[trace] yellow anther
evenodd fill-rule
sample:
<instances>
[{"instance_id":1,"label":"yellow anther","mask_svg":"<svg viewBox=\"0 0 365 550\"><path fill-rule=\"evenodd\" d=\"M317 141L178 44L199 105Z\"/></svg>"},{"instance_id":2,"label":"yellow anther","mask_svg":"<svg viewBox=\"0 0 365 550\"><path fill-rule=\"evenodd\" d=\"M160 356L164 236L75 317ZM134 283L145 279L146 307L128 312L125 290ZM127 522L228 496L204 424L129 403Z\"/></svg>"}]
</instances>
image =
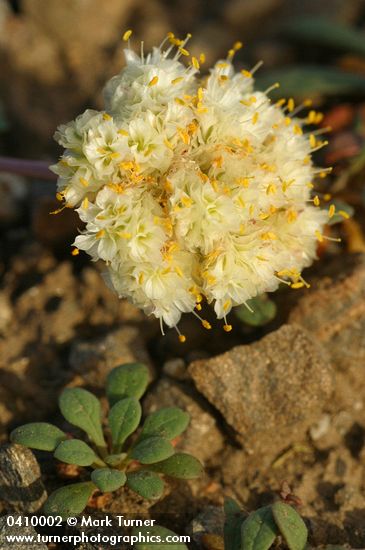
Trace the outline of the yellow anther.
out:
<instances>
[{"instance_id":1,"label":"yellow anther","mask_svg":"<svg viewBox=\"0 0 365 550\"><path fill-rule=\"evenodd\" d=\"M223 327L223 328L225 332L229 332L232 331L232 325L229 324L225 324Z\"/></svg>"},{"instance_id":2,"label":"yellow anther","mask_svg":"<svg viewBox=\"0 0 365 550\"><path fill-rule=\"evenodd\" d=\"M99 230L96 234L96 238L98 239L102 238L105 234L105 230L103 229Z\"/></svg>"},{"instance_id":3,"label":"yellow anther","mask_svg":"<svg viewBox=\"0 0 365 550\"><path fill-rule=\"evenodd\" d=\"M79 250L78 248L74 248L71 253L72 256L76 256L79 255Z\"/></svg>"},{"instance_id":4,"label":"yellow anther","mask_svg":"<svg viewBox=\"0 0 365 550\"><path fill-rule=\"evenodd\" d=\"M200 65L198 60L197 58L193 56L191 62L192 60L192 64L194 68L198 70L200 69Z\"/></svg>"},{"instance_id":5,"label":"yellow anther","mask_svg":"<svg viewBox=\"0 0 365 550\"><path fill-rule=\"evenodd\" d=\"M284 123L287 127L288 126L292 123L292 119L289 117L285 117L284 119Z\"/></svg>"},{"instance_id":6,"label":"yellow anther","mask_svg":"<svg viewBox=\"0 0 365 550\"><path fill-rule=\"evenodd\" d=\"M223 308L226 312L228 310L231 305L231 300L229 299L223 304Z\"/></svg>"},{"instance_id":7,"label":"yellow anther","mask_svg":"<svg viewBox=\"0 0 365 550\"><path fill-rule=\"evenodd\" d=\"M128 41L131 36L133 31L131 30L127 30L123 35L122 39L124 40L122 41Z\"/></svg>"},{"instance_id":8,"label":"yellow anther","mask_svg":"<svg viewBox=\"0 0 365 550\"><path fill-rule=\"evenodd\" d=\"M87 209L88 208L89 200L88 202L88 197L85 197L82 202L81 205L81 206L83 209Z\"/></svg>"},{"instance_id":9,"label":"yellow anther","mask_svg":"<svg viewBox=\"0 0 365 550\"><path fill-rule=\"evenodd\" d=\"M252 124L256 124L259 118L259 113L257 112L255 112L252 117Z\"/></svg>"},{"instance_id":10,"label":"yellow anther","mask_svg":"<svg viewBox=\"0 0 365 550\"><path fill-rule=\"evenodd\" d=\"M331 169L327 169L326 171L324 170L319 173L319 177L322 179L326 178L328 174L333 170Z\"/></svg>"},{"instance_id":11,"label":"yellow anther","mask_svg":"<svg viewBox=\"0 0 365 550\"><path fill-rule=\"evenodd\" d=\"M180 47L179 48L179 52L184 56L188 56L190 55L189 51L184 48Z\"/></svg>"},{"instance_id":12,"label":"yellow anther","mask_svg":"<svg viewBox=\"0 0 365 550\"><path fill-rule=\"evenodd\" d=\"M294 99L293 98L289 98L288 100L287 107L289 112L293 112L293 111L295 107Z\"/></svg>"},{"instance_id":13,"label":"yellow anther","mask_svg":"<svg viewBox=\"0 0 365 550\"><path fill-rule=\"evenodd\" d=\"M201 64L205 63L206 59L206 55L202 52L201 54L200 52L199 59L199 60Z\"/></svg>"},{"instance_id":14,"label":"yellow anther","mask_svg":"<svg viewBox=\"0 0 365 550\"><path fill-rule=\"evenodd\" d=\"M228 76L226 75L220 75L218 78L219 81L222 82L226 82L228 80Z\"/></svg>"},{"instance_id":15,"label":"yellow anther","mask_svg":"<svg viewBox=\"0 0 365 550\"><path fill-rule=\"evenodd\" d=\"M103 115L103 119L107 121L113 120L112 119L112 118L108 113L104 113Z\"/></svg>"},{"instance_id":16,"label":"yellow anther","mask_svg":"<svg viewBox=\"0 0 365 550\"><path fill-rule=\"evenodd\" d=\"M202 87L199 87L197 93L197 94L199 101L202 101L203 99L203 94L204 92Z\"/></svg>"},{"instance_id":17,"label":"yellow anther","mask_svg":"<svg viewBox=\"0 0 365 550\"><path fill-rule=\"evenodd\" d=\"M175 98L175 100L174 100L178 105L185 106L185 102L180 98Z\"/></svg>"},{"instance_id":18,"label":"yellow anther","mask_svg":"<svg viewBox=\"0 0 365 550\"><path fill-rule=\"evenodd\" d=\"M235 53L235 51L232 47L229 51L228 49L228 57L229 59L233 58L233 57Z\"/></svg>"},{"instance_id":19,"label":"yellow anther","mask_svg":"<svg viewBox=\"0 0 365 550\"><path fill-rule=\"evenodd\" d=\"M181 343L185 343L186 341L186 336L182 334L179 334L179 340Z\"/></svg>"},{"instance_id":20,"label":"yellow anther","mask_svg":"<svg viewBox=\"0 0 365 550\"><path fill-rule=\"evenodd\" d=\"M189 207L193 204L193 200L190 197L184 196L180 198L183 205Z\"/></svg>"},{"instance_id":21,"label":"yellow anther","mask_svg":"<svg viewBox=\"0 0 365 550\"><path fill-rule=\"evenodd\" d=\"M290 210L287 213L287 219L288 223L292 223L297 220L298 214L296 211Z\"/></svg>"},{"instance_id":22,"label":"yellow anther","mask_svg":"<svg viewBox=\"0 0 365 550\"><path fill-rule=\"evenodd\" d=\"M266 232L261 235L261 238L264 240L276 240L277 238L277 236L272 232Z\"/></svg>"},{"instance_id":23,"label":"yellow anther","mask_svg":"<svg viewBox=\"0 0 365 550\"><path fill-rule=\"evenodd\" d=\"M142 284L144 280L144 274L145 273L141 272L138 277L138 280L139 284Z\"/></svg>"},{"instance_id":24,"label":"yellow anther","mask_svg":"<svg viewBox=\"0 0 365 550\"><path fill-rule=\"evenodd\" d=\"M243 69L241 70L241 74L247 78L252 78L253 75L252 74L250 71Z\"/></svg>"},{"instance_id":25,"label":"yellow anther","mask_svg":"<svg viewBox=\"0 0 365 550\"><path fill-rule=\"evenodd\" d=\"M237 178L236 181L239 185L241 185L245 188L247 188L248 187L250 182L248 177L244 177L240 178Z\"/></svg>"},{"instance_id":26,"label":"yellow anther","mask_svg":"<svg viewBox=\"0 0 365 550\"><path fill-rule=\"evenodd\" d=\"M127 136L129 135L127 131L123 129L119 129L121 130L118 130L118 134L119 134L125 137L129 137Z\"/></svg>"},{"instance_id":27,"label":"yellow anther","mask_svg":"<svg viewBox=\"0 0 365 550\"><path fill-rule=\"evenodd\" d=\"M197 295L196 293L196 301L197 303L201 303L203 299L202 295L198 293Z\"/></svg>"},{"instance_id":28,"label":"yellow anther","mask_svg":"<svg viewBox=\"0 0 365 550\"><path fill-rule=\"evenodd\" d=\"M240 50L243 46L243 43L240 41L236 41L233 45L233 49L236 51Z\"/></svg>"},{"instance_id":29,"label":"yellow anther","mask_svg":"<svg viewBox=\"0 0 365 550\"><path fill-rule=\"evenodd\" d=\"M295 289L299 289L304 287L305 286L303 282L296 282L294 283L290 284L291 288Z\"/></svg>"},{"instance_id":30,"label":"yellow anther","mask_svg":"<svg viewBox=\"0 0 365 550\"><path fill-rule=\"evenodd\" d=\"M277 189L275 184L272 183L268 185L266 189L266 193L267 195L274 194L277 192Z\"/></svg>"},{"instance_id":31,"label":"yellow anther","mask_svg":"<svg viewBox=\"0 0 365 550\"><path fill-rule=\"evenodd\" d=\"M166 138L164 138L164 142L167 147L172 150L174 149L174 148L171 142Z\"/></svg>"},{"instance_id":32,"label":"yellow anther","mask_svg":"<svg viewBox=\"0 0 365 550\"><path fill-rule=\"evenodd\" d=\"M339 210L338 213L340 215L345 219L349 219L350 217L350 216L347 212L343 210Z\"/></svg>"},{"instance_id":33,"label":"yellow anther","mask_svg":"<svg viewBox=\"0 0 365 550\"><path fill-rule=\"evenodd\" d=\"M293 127L293 129L294 133L298 135L302 135L303 133L303 131L301 127L297 124L296 123Z\"/></svg>"},{"instance_id":34,"label":"yellow anther","mask_svg":"<svg viewBox=\"0 0 365 550\"><path fill-rule=\"evenodd\" d=\"M202 309L202 308L201 304L197 303L195 306L195 308L199 311L203 310Z\"/></svg>"},{"instance_id":35,"label":"yellow anther","mask_svg":"<svg viewBox=\"0 0 365 550\"><path fill-rule=\"evenodd\" d=\"M182 129L178 129L178 134L179 132L180 137L185 145L188 145L190 141L190 137L188 133L184 130Z\"/></svg>"},{"instance_id":36,"label":"yellow anther","mask_svg":"<svg viewBox=\"0 0 365 550\"><path fill-rule=\"evenodd\" d=\"M324 239L323 240L323 236L318 229L317 231L316 229L315 234L316 238L317 236L318 241L322 243Z\"/></svg>"},{"instance_id":37,"label":"yellow anther","mask_svg":"<svg viewBox=\"0 0 365 550\"><path fill-rule=\"evenodd\" d=\"M314 187L313 183L309 182L307 184L306 182L306 186L310 189L313 189Z\"/></svg>"},{"instance_id":38,"label":"yellow anther","mask_svg":"<svg viewBox=\"0 0 365 550\"><path fill-rule=\"evenodd\" d=\"M320 200L318 196L319 195L316 195L313 200L314 205L316 206L320 206Z\"/></svg>"},{"instance_id":39,"label":"yellow anther","mask_svg":"<svg viewBox=\"0 0 365 550\"><path fill-rule=\"evenodd\" d=\"M312 134L310 134L309 139L310 146L313 148L315 147L317 142L316 143L316 139L314 135Z\"/></svg>"},{"instance_id":40,"label":"yellow anther","mask_svg":"<svg viewBox=\"0 0 365 550\"><path fill-rule=\"evenodd\" d=\"M116 159L120 157L120 153L118 152L111 152L109 155L110 158L112 159Z\"/></svg>"},{"instance_id":41,"label":"yellow anther","mask_svg":"<svg viewBox=\"0 0 365 550\"><path fill-rule=\"evenodd\" d=\"M332 196L330 193L325 193L323 197L325 201L327 201L331 200Z\"/></svg>"},{"instance_id":42,"label":"yellow anther","mask_svg":"<svg viewBox=\"0 0 365 550\"><path fill-rule=\"evenodd\" d=\"M184 77L178 77L174 79L170 82L174 85L175 85L183 81L184 79Z\"/></svg>"},{"instance_id":43,"label":"yellow anther","mask_svg":"<svg viewBox=\"0 0 365 550\"><path fill-rule=\"evenodd\" d=\"M282 107L286 102L286 99L284 98L279 99L276 103L276 104L278 107Z\"/></svg>"},{"instance_id":44,"label":"yellow anther","mask_svg":"<svg viewBox=\"0 0 365 550\"><path fill-rule=\"evenodd\" d=\"M170 37L172 38L169 38L170 43L174 45L175 46L179 46L184 43L183 42L183 41L174 37Z\"/></svg>"},{"instance_id":45,"label":"yellow anther","mask_svg":"<svg viewBox=\"0 0 365 550\"><path fill-rule=\"evenodd\" d=\"M148 84L149 87L151 87L157 84L159 79L158 76L154 76L150 81Z\"/></svg>"},{"instance_id":46,"label":"yellow anther","mask_svg":"<svg viewBox=\"0 0 365 550\"><path fill-rule=\"evenodd\" d=\"M208 330L210 330L212 328L210 323L206 320L203 319L202 322L202 326Z\"/></svg>"},{"instance_id":47,"label":"yellow anther","mask_svg":"<svg viewBox=\"0 0 365 550\"><path fill-rule=\"evenodd\" d=\"M57 192L56 194L56 198L58 201L62 201L63 199L64 198L62 193L61 192Z\"/></svg>"},{"instance_id":48,"label":"yellow anther","mask_svg":"<svg viewBox=\"0 0 365 550\"><path fill-rule=\"evenodd\" d=\"M81 184L85 187L86 187L90 184L89 183L85 178L81 177L80 176L79 180Z\"/></svg>"},{"instance_id":49,"label":"yellow anther","mask_svg":"<svg viewBox=\"0 0 365 550\"><path fill-rule=\"evenodd\" d=\"M335 205L331 204L329 208L328 213L329 218L331 219L335 214L336 208L335 210Z\"/></svg>"}]
</instances>

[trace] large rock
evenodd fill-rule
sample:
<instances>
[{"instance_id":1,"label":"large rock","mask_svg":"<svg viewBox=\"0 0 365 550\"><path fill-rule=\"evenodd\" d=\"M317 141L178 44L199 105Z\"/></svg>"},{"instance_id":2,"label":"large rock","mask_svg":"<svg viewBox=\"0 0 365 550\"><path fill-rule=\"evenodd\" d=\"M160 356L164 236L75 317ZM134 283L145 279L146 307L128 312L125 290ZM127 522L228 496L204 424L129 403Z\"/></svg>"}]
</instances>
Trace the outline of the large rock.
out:
<instances>
[{"instance_id":1,"label":"large rock","mask_svg":"<svg viewBox=\"0 0 365 550\"><path fill-rule=\"evenodd\" d=\"M168 378L162 378L153 389L147 397L144 404L144 411L148 414L165 407L170 407L175 406L179 407L188 413L191 419L187 430L183 433L176 446L177 450L192 454L203 462L207 462L223 448L224 441L221 433L217 426L215 419L206 407L205 408L197 401L197 397L189 386L178 383Z\"/></svg>"},{"instance_id":2,"label":"large rock","mask_svg":"<svg viewBox=\"0 0 365 550\"><path fill-rule=\"evenodd\" d=\"M302 326L315 335L316 339L326 347L331 357L332 362L337 371L336 375L338 391L338 399L356 411L363 411L365 403L365 255L361 254L341 257L325 268L321 278L313 281L311 292L305 293L289 317L289 321ZM337 408L342 404L337 401Z\"/></svg>"},{"instance_id":3,"label":"large rock","mask_svg":"<svg viewBox=\"0 0 365 550\"><path fill-rule=\"evenodd\" d=\"M6 510L10 511L32 513L37 512L46 500L47 496L41 477L39 466L33 454L29 449L19 445L12 445L8 444L0 447L0 500Z\"/></svg>"},{"instance_id":4,"label":"large rock","mask_svg":"<svg viewBox=\"0 0 365 550\"><path fill-rule=\"evenodd\" d=\"M260 453L262 460L268 460L304 436L305 432L319 417L332 391L333 381L331 366L324 350L314 342L310 334L298 326L285 326L248 346L238 346L226 353L208 360L195 361L189 367L189 371L198 389L221 413L228 424L235 430L237 438L249 453Z\"/></svg>"}]
</instances>

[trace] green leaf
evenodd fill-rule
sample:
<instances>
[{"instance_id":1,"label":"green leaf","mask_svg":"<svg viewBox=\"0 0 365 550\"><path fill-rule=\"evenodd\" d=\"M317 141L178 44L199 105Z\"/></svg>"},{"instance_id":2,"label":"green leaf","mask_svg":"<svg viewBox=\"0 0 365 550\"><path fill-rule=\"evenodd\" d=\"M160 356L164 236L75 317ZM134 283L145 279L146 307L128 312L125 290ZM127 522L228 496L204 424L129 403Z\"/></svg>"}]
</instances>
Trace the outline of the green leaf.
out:
<instances>
[{"instance_id":1,"label":"green leaf","mask_svg":"<svg viewBox=\"0 0 365 550\"><path fill-rule=\"evenodd\" d=\"M335 67L303 65L269 71L255 79L258 89L264 90L275 82L279 82L280 86L279 91L273 90L269 94L275 99L282 97L294 96L297 100L303 100L309 97L315 97L354 94L363 94L365 86L365 76L347 72Z\"/></svg>"},{"instance_id":2,"label":"green leaf","mask_svg":"<svg viewBox=\"0 0 365 550\"><path fill-rule=\"evenodd\" d=\"M203 471L203 467L199 460L189 454L183 453L176 453L164 460L150 466L151 470L160 472L166 475L180 479L193 479L199 477Z\"/></svg>"},{"instance_id":3,"label":"green leaf","mask_svg":"<svg viewBox=\"0 0 365 550\"><path fill-rule=\"evenodd\" d=\"M158 435L167 439L171 440L180 435L188 426L190 419L190 415L175 406L158 410L147 417L142 430L141 437L143 437L154 435Z\"/></svg>"},{"instance_id":4,"label":"green leaf","mask_svg":"<svg viewBox=\"0 0 365 550\"><path fill-rule=\"evenodd\" d=\"M99 400L91 393L81 388L67 388L62 393L59 400L59 405L62 413L67 421L85 431L91 440L99 447L104 447L106 446L102 430L101 421L101 408Z\"/></svg>"},{"instance_id":5,"label":"green leaf","mask_svg":"<svg viewBox=\"0 0 365 550\"><path fill-rule=\"evenodd\" d=\"M164 460L174 454L174 448L168 440L161 437L156 436L152 436L139 441L133 449L131 455L131 457L137 460L142 464L152 464Z\"/></svg>"},{"instance_id":6,"label":"green leaf","mask_svg":"<svg viewBox=\"0 0 365 550\"><path fill-rule=\"evenodd\" d=\"M251 308L252 312L244 305L238 307L234 309L235 314L238 318L241 321L248 325L256 327L265 325L275 318L277 310L276 304L271 300L270 300L266 294L263 294L247 301L247 305Z\"/></svg>"},{"instance_id":7,"label":"green leaf","mask_svg":"<svg viewBox=\"0 0 365 550\"><path fill-rule=\"evenodd\" d=\"M177 536L176 533L164 527L158 525L154 525L149 527L137 527L132 530L132 535L138 538L139 534L143 535L147 540L147 534L150 538L159 536L162 540L165 540L167 536ZM157 543L141 542L136 542L135 545L136 550L188 550L188 547L183 543L171 543L167 544L162 542L161 544Z\"/></svg>"},{"instance_id":8,"label":"green leaf","mask_svg":"<svg viewBox=\"0 0 365 550\"><path fill-rule=\"evenodd\" d=\"M241 550L241 526L243 522L243 515L241 510L237 503L231 498L226 498L224 502L224 512L225 516L224 527L224 548L232 550Z\"/></svg>"},{"instance_id":9,"label":"green leaf","mask_svg":"<svg viewBox=\"0 0 365 550\"><path fill-rule=\"evenodd\" d=\"M144 364L138 363L128 363L112 369L107 378L106 389L107 396L111 405L126 397L133 397L140 400L147 387L149 379L149 373L148 369Z\"/></svg>"},{"instance_id":10,"label":"green leaf","mask_svg":"<svg viewBox=\"0 0 365 550\"><path fill-rule=\"evenodd\" d=\"M91 464L100 462L99 458L96 454L84 441L77 439L72 439L61 442L56 449L54 453L54 457L62 462L69 464L72 464L85 467L91 465Z\"/></svg>"},{"instance_id":11,"label":"green leaf","mask_svg":"<svg viewBox=\"0 0 365 550\"><path fill-rule=\"evenodd\" d=\"M245 550L268 550L271 546L278 535L278 531L274 521L270 505L266 506L250 514L243 523L241 529L241 548Z\"/></svg>"},{"instance_id":12,"label":"green leaf","mask_svg":"<svg viewBox=\"0 0 365 550\"><path fill-rule=\"evenodd\" d=\"M54 451L58 444L66 438L66 434L54 425L47 423L40 422L38 423L30 423L19 427L12 431L10 435L10 438L12 442L34 449L48 451Z\"/></svg>"},{"instance_id":13,"label":"green leaf","mask_svg":"<svg viewBox=\"0 0 365 550\"><path fill-rule=\"evenodd\" d=\"M140 423L142 412L141 406L138 400L133 397L128 397L117 402L110 410L108 420L112 435L112 439L114 448L118 452L128 436L136 430Z\"/></svg>"},{"instance_id":14,"label":"green leaf","mask_svg":"<svg viewBox=\"0 0 365 550\"><path fill-rule=\"evenodd\" d=\"M283 35L297 42L306 42L311 45L315 45L323 47L332 48L337 51L342 51L346 53L353 53L365 56L365 43L363 33L328 18L316 17L305 17L301 16L300 18L292 18L280 27Z\"/></svg>"},{"instance_id":15,"label":"green leaf","mask_svg":"<svg viewBox=\"0 0 365 550\"><path fill-rule=\"evenodd\" d=\"M80 514L85 508L89 499L96 487L93 482L79 482L81 483L72 484L58 489L51 494L45 503L43 508L46 515L60 515L63 519L67 519L68 517Z\"/></svg>"},{"instance_id":16,"label":"green leaf","mask_svg":"<svg viewBox=\"0 0 365 550\"><path fill-rule=\"evenodd\" d=\"M127 453L120 453L116 454L113 454L109 455L104 458L103 459L106 464L113 467L117 466L128 456Z\"/></svg>"},{"instance_id":17,"label":"green leaf","mask_svg":"<svg viewBox=\"0 0 365 550\"><path fill-rule=\"evenodd\" d=\"M276 501L272 507L272 512L276 523L290 550L304 550L306 546L308 534L307 528L303 520L293 507L281 501Z\"/></svg>"},{"instance_id":18,"label":"green leaf","mask_svg":"<svg viewBox=\"0 0 365 550\"><path fill-rule=\"evenodd\" d=\"M127 486L134 491L144 498L152 500L160 498L163 493L164 488L164 484L160 477L155 473L150 471L144 470L139 471L127 473Z\"/></svg>"},{"instance_id":19,"label":"green leaf","mask_svg":"<svg viewBox=\"0 0 365 550\"><path fill-rule=\"evenodd\" d=\"M124 472L113 469L107 468L101 468L93 471L91 475L91 479L100 490L104 493L111 492L115 491L124 485L126 481L126 475Z\"/></svg>"}]
</instances>

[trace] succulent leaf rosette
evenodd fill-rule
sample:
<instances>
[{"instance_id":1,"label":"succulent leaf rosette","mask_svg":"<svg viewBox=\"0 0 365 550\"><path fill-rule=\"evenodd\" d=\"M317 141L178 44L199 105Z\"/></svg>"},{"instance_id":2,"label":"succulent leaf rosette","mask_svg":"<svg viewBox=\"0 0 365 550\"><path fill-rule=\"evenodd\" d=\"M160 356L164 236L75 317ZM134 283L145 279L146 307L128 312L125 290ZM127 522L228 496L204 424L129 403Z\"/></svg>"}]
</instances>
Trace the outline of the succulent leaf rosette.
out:
<instances>
[{"instance_id":1,"label":"succulent leaf rosette","mask_svg":"<svg viewBox=\"0 0 365 550\"><path fill-rule=\"evenodd\" d=\"M95 260L105 261L109 283L121 297L126 297L148 314L154 315L169 327L176 327L183 312L194 312L208 329L210 324L198 316L203 298L213 305L218 319L224 319L226 331L231 330L225 318L233 306L244 304L255 296L276 290L281 281L297 288L306 285L300 272L316 258L317 241L323 239L322 230L329 213L320 209L318 197L311 198L314 179L326 173L312 164L311 153L323 145L317 138L321 131L304 133L303 125L321 122L321 115L312 110L303 119L296 116L307 104L296 108L292 99L272 103L269 89L264 92L254 90L253 70L235 72L232 61L235 52L242 46L237 42L224 60L218 61L205 77L199 74L204 55L191 58L185 46L188 39L180 40L170 33L164 42L147 55L137 55L129 45L125 50L126 66L107 83L104 91L105 111L87 110L73 121L59 127L54 138L66 149L61 159L52 169L58 174L58 197L66 207L75 208L85 226L74 242L74 254L83 249ZM124 37L127 41L131 33L127 31Z\"/></svg>"}]
</instances>

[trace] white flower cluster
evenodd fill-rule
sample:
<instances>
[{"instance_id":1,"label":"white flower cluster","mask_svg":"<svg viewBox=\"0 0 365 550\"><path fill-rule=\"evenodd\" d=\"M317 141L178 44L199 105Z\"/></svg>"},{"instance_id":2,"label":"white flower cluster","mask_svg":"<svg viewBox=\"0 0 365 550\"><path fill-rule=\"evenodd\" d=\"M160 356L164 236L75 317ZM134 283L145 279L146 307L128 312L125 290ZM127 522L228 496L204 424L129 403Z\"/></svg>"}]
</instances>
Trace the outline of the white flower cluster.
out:
<instances>
[{"instance_id":1,"label":"white flower cluster","mask_svg":"<svg viewBox=\"0 0 365 550\"><path fill-rule=\"evenodd\" d=\"M203 298L213 304L217 317L225 319L232 307L242 304L259 294L275 290L282 281L296 288L307 285L299 273L316 257L317 241L322 239L322 228L329 215L318 207L318 197L311 198L312 180L321 173L312 166L311 152L321 146L315 134L303 134L304 124L320 122L320 114L311 110L305 119L299 119L292 99L272 104L267 93L254 91L252 71L235 72L232 63L233 54L242 44L236 43L226 59L217 63L206 78L199 77L199 68L205 57L192 58L187 66L180 62L181 56L189 56L184 42L170 33L164 43L147 56L137 55L129 48L125 50L126 67L108 82L105 89L105 112L88 110L74 121L60 127L54 137L67 150L53 170L58 174L58 197L66 207L74 207L86 227L75 240L75 253L83 249L94 259L106 262L110 282L121 297L126 297L149 314L153 314L170 327L176 327L183 312L198 312ZM205 327L210 328L209 322L202 320ZM225 330L232 328L225 322Z\"/></svg>"}]
</instances>

